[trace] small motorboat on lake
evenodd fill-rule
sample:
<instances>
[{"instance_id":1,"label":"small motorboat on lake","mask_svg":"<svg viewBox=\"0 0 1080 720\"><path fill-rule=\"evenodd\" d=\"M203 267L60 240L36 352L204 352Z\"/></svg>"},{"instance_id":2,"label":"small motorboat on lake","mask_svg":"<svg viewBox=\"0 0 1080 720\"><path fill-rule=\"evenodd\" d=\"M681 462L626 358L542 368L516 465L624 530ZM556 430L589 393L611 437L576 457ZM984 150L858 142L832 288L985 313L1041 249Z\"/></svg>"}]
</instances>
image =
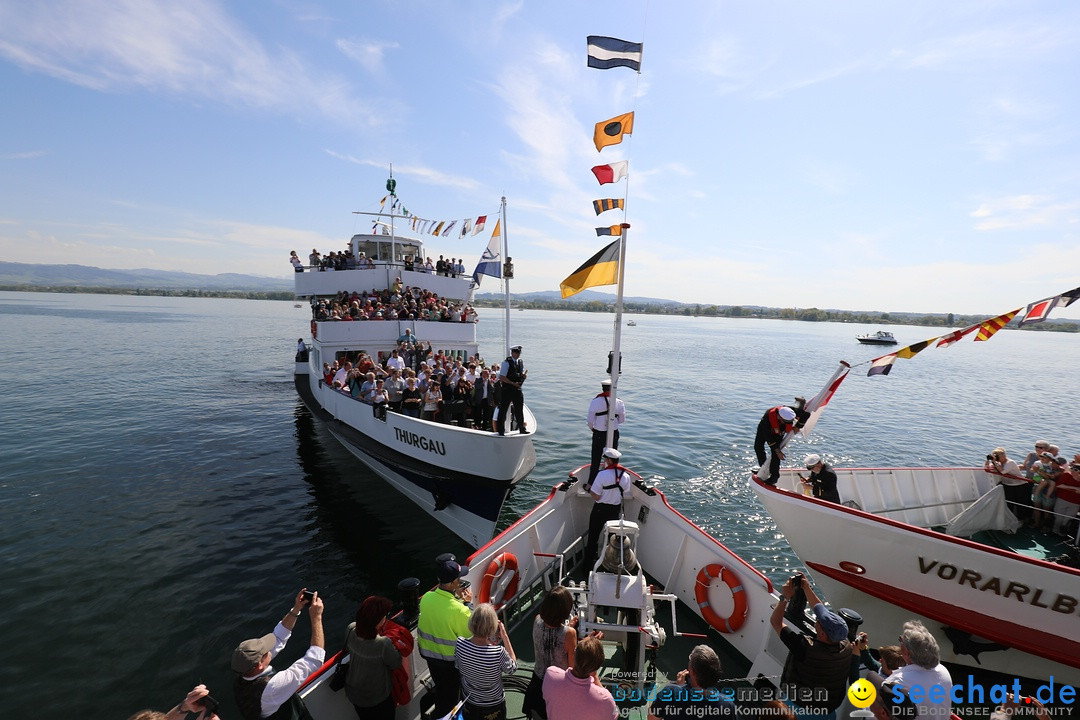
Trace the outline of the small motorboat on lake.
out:
<instances>
[{"instance_id":1,"label":"small motorboat on lake","mask_svg":"<svg viewBox=\"0 0 1080 720\"><path fill-rule=\"evenodd\" d=\"M880 330L878 332L855 336L859 343L871 345L896 345L897 341L892 333L888 331Z\"/></svg>"}]
</instances>

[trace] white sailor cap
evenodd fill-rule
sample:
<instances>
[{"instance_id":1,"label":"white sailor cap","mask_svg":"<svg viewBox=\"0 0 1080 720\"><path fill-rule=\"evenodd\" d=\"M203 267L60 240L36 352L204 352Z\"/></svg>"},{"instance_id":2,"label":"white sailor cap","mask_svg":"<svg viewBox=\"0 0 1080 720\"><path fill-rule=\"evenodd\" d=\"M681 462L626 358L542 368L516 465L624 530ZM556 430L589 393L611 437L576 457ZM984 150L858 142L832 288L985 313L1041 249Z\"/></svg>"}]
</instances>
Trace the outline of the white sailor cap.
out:
<instances>
[{"instance_id":1,"label":"white sailor cap","mask_svg":"<svg viewBox=\"0 0 1080 720\"><path fill-rule=\"evenodd\" d=\"M783 420L789 422L794 421L796 417L794 410L786 406L782 406L778 411L779 417Z\"/></svg>"},{"instance_id":2,"label":"white sailor cap","mask_svg":"<svg viewBox=\"0 0 1080 720\"><path fill-rule=\"evenodd\" d=\"M621 459L622 453L618 450L614 448L606 448L603 450L602 457L617 460Z\"/></svg>"},{"instance_id":3,"label":"white sailor cap","mask_svg":"<svg viewBox=\"0 0 1080 720\"><path fill-rule=\"evenodd\" d=\"M519 345L515 345L510 347L510 351L513 352L521 352L523 346Z\"/></svg>"}]
</instances>

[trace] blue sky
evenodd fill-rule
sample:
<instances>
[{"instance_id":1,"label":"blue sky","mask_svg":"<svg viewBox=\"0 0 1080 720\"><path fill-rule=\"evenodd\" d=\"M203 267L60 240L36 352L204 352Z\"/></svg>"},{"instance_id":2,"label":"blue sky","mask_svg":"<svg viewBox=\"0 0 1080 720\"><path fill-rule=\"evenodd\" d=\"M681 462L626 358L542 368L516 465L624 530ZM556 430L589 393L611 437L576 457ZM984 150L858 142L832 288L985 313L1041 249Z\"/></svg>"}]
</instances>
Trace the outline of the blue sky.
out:
<instances>
[{"instance_id":1,"label":"blue sky","mask_svg":"<svg viewBox=\"0 0 1080 720\"><path fill-rule=\"evenodd\" d=\"M371 224L351 212L377 210L390 162L405 206L423 217L451 220L497 212L501 194L508 198L510 252L518 269L513 291L556 289L559 281L605 244L593 228L622 221L617 212L595 217L591 200L626 195L629 235L627 293L705 303L995 314L1080 285L1080 4L1073 2L678 2L399 2L71 0L0 1L0 257L12 261L289 276L288 252L336 249ZM643 71L587 69L585 39L591 33L645 42ZM592 144L593 124L630 110L636 111L634 135L598 154ZM464 257L471 270L488 240L482 237L428 239L434 252ZM630 178L599 187L589 167L629 159ZM1054 317L1080 316L1078 305Z\"/></svg>"}]
</instances>

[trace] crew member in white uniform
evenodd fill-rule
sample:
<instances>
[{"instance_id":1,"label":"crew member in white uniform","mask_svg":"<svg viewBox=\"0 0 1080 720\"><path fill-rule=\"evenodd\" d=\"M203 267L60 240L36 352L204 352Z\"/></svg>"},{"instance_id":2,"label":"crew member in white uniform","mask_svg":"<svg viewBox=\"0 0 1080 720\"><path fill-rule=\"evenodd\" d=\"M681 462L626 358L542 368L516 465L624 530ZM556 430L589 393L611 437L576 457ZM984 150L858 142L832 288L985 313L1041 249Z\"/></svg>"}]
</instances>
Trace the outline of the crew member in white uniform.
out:
<instances>
[{"instance_id":1,"label":"crew member in white uniform","mask_svg":"<svg viewBox=\"0 0 1080 720\"><path fill-rule=\"evenodd\" d=\"M597 475L589 491L595 502L590 515L588 534L586 541L586 559L587 567L591 568L598 557L598 543L601 532L605 523L611 520L617 520L621 517L623 496L630 488L631 478L626 469L619 464L621 452L613 448L604 448L603 453L605 467Z\"/></svg>"},{"instance_id":2,"label":"crew member in white uniform","mask_svg":"<svg viewBox=\"0 0 1080 720\"><path fill-rule=\"evenodd\" d=\"M617 398L613 409L610 401L611 379L606 379L601 382L602 390L590 403L587 416L587 423L592 433L591 462L588 483L592 484L600 468L602 450L606 447L608 423L611 423L614 430L611 447L617 449L619 444L619 427L625 422L626 416L625 406L621 398Z\"/></svg>"}]
</instances>

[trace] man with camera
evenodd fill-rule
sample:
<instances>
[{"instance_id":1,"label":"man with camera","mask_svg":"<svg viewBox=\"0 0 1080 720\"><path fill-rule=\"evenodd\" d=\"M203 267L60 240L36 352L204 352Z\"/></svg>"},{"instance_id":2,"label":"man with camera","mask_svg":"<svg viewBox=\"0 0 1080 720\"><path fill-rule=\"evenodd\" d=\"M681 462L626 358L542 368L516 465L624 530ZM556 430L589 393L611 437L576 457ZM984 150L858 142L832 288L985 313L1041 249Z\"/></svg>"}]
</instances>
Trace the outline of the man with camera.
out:
<instances>
[{"instance_id":1,"label":"man with camera","mask_svg":"<svg viewBox=\"0 0 1080 720\"><path fill-rule=\"evenodd\" d=\"M789 651L781 678L783 685L795 685L796 697L787 699L796 707L822 713L830 713L840 706L847 690L853 649L848 639L848 625L840 616L825 608L802 573L797 573L785 583L781 590L781 596L770 618L771 625ZM805 596L805 603L811 605L815 618L815 637L810 637L784 626L784 617L789 603L799 592Z\"/></svg>"},{"instance_id":2,"label":"man with camera","mask_svg":"<svg viewBox=\"0 0 1080 720\"><path fill-rule=\"evenodd\" d=\"M285 714L292 710L287 704L306 679L322 665L325 659L325 642L322 621L324 605L318 594L305 588L296 595L291 609L275 627L272 633L242 642L234 651L230 665L235 674L233 686L237 704L244 720L259 720L273 717L281 708ZM270 663L285 646L305 606L307 607L311 622L311 639L309 648L303 656L283 671L275 673Z\"/></svg>"},{"instance_id":3,"label":"man with camera","mask_svg":"<svg viewBox=\"0 0 1080 720\"><path fill-rule=\"evenodd\" d=\"M1006 450L1002 447L996 447L986 458L984 470L999 475L999 483L1003 488L1006 500L1010 509L1019 520L1026 521L1031 513L1031 484L1024 476L1017 463L1007 457Z\"/></svg>"}]
</instances>

